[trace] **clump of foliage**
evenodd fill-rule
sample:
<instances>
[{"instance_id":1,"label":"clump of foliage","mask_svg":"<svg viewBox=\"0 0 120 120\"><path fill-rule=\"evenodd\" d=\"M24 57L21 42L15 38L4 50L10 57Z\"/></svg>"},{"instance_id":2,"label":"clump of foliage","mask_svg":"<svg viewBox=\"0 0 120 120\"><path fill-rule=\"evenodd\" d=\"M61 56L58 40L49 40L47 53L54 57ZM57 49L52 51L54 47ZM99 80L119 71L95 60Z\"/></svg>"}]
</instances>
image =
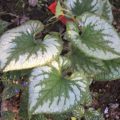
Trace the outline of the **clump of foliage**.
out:
<instances>
[{"instance_id":1,"label":"clump of foliage","mask_svg":"<svg viewBox=\"0 0 120 120\"><path fill-rule=\"evenodd\" d=\"M74 116L79 119L84 118L87 120L100 120L104 119L100 112L94 110L94 108L89 107L92 101L91 94L89 88L90 85L93 80L99 81L108 80L114 80L120 78L120 38L118 34L112 25L113 18L112 13L111 5L108 0L66 0L63 2L57 1L56 11L55 15L56 19L60 19L61 15L69 19L65 25L67 30L63 34L53 31L49 32L44 35L43 33L47 25L45 25L40 21L35 20L31 20L17 27L7 31L3 33L4 29L6 26L6 22L0 22L0 26L4 26L0 30L0 34L2 34L0 38L0 69L4 74L2 80L5 85L5 89L3 93L3 99L7 99L15 95L15 90L23 91L22 92L20 111L20 117L27 120L37 120L39 119L46 120L45 116L40 114L63 114L68 111ZM27 83L26 87L23 87L23 84L18 80L24 78L22 77L27 75ZM65 43L67 40L68 46L67 53L63 54L63 51L66 47ZM17 80L17 85L15 81L15 80ZM10 96L6 96L7 93ZM55 118L57 120L60 118Z\"/></svg>"}]
</instances>

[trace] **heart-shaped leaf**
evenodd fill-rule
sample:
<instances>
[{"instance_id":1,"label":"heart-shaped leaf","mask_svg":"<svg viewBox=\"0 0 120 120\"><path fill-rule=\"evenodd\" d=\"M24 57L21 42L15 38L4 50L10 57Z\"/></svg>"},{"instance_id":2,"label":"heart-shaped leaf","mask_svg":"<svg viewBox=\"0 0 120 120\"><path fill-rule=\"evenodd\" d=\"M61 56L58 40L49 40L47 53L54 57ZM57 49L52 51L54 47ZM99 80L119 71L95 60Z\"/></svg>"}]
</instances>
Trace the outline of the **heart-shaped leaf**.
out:
<instances>
[{"instance_id":1,"label":"heart-shaped leaf","mask_svg":"<svg viewBox=\"0 0 120 120\"><path fill-rule=\"evenodd\" d=\"M38 66L44 65L52 60L61 53L62 45L62 43L58 33L51 33L45 36L46 37L42 36L42 30L44 29L44 25L39 21L29 21L19 27L13 29L8 31L0 37L0 55L1 53L0 60L0 68L4 70L2 71L7 71L24 69L31 68Z\"/></svg>"},{"instance_id":2,"label":"heart-shaped leaf","mask_svg":"<svg viewBox=\"0 0 120 120\"><path fill-rule=\"evenodd\" d=\"M93 57L105 60L111 60L109 59L119 58L120 56L120 40L119 36L115 30L107 21L100 17L94 14L86 13L76 19L79 21L79 25L78 27L75 23L71 23L73 22L67 24L67 33L69 38L72 43L86 54Z\"/></svg>"},{"instance_id":3,"label":"heart-shaped leaf","mask_svg":"<svg viewBox=\"0 0 120 120\"><path fill-rule=\"evenodd\" d=\"M65 0L65 4L67 7L68 8L71 10L74 15L79 16L86 12L94 13L98 15L102 16L109 20L111 23L113 19L111 6L108 0Z\"/></svg>"},{"instance_id":4,"label":"heart-shaped leaf","mask_svg":"<svg viewBox=\"0 0 120 120\"><path fill-rule=\"evenodd\" d=\"M89 81L87 81L85 76L84 76L80 73L73 71L75 72L71 72L71 68L70 70L71 65L69 60L65 58L60 58L57 60L52 62L51 65L52 66L46 66L35 68L32 73L30 78L29 91L30 96L29 97L29 102L30 106L29 110L31 114L46 113L63 112L67 110L74 105L79 101L80 101L87 90L89 85Z\"/></svg>"}]
</instances>

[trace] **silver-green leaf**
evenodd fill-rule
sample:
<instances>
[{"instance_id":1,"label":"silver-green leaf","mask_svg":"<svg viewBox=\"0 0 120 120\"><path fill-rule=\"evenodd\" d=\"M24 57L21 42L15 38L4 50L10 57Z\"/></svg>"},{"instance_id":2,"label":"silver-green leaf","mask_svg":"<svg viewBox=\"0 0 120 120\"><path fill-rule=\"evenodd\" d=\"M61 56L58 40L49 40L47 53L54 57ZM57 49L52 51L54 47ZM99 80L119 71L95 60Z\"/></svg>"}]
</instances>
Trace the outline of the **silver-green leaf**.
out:
<instances>
[{"instance_id":1,"label":"silver-green leaf","mask_svg":"<svg viewBox=\"0 0 120 120\"><path fill-rule=\"evenodd\" d=\"M65 3L70 10L71 10L74 15L78 16L86 12L90 12L95 13L101 15L102 13L102 0L66 0Z\"/></svg>"},{"instance_id":2,"label":"silver-green leaf","mask_svg":"<svg viewBox=\"0 0 120 120\"><path fill-rule=\"evenodd\" d=\"M113 22L113 15L112 10L112 6L109 1L110 0L101 0L103 1L102 4L102 15L100 16L102 16L106 19L111 23Z\"/></svg>"},{"instance_id":3,"label":"silver-green leaf","mask_svg":"<svg viewBox=\"0 0 120 120\"><path fill-rule=\"evenodd\" d=\"M104 19L94 14L86 13L81 16L77 18L78 22L79 22L79 26L74 23L71 22L67 24L67 32L69 39L72 43L86 54L89 56L100 59L104 60L108 60L118 58L120 57L120 38L118 34L112 26Z\"/></svg>"},{"instance_id":4,"label":"silver-green leaf","mask_svg":"<svg viewBox=\"0 0 120 120\"><path fill-rule=\"evenodd\" d=\"M80 119L84 117L85 119L86 120L105 120L101 112L99 111L101 110L96 110L92 108L87 109L86 110L83 106L79 105L78 106L77 105L73 111L74 116L77 118L79 119L77 120L82 120Z\"/></svg>"},{"instance_id":5,"label":"silver-green leaf","mask_svg":"<svg viewBox=\"0 0 120 120\"><path fill-rule=\"evenodd\" d=\"M60 58L57 60L52 62L50 66L46 66L35 68L32 73L30 78L29 91L30 96L29 97L29 102L30 106L29 110L30 114L47 113L63 112L68 110L69 109L79 101L80 101L87 90L89 85L89 83L86 78L85 76L80 73L74 71L72 72L70 71L70 67L71 65L69 60L65 58Z\"/></svg>"},{"instance_id":6,"label":"silver-green leaf","mask_svg":"<svg viewBox=\"0 0 120 120\"><path fill-rule=\"evenodd\" d=\"M115 60L103 61L104 63L105 68L106 66L106 70L104 70L100 73L95 75L94 78L94 80L99 81L108 81L120 79L120 59L113 59Z\"/></svg>"},{"instance_id":7,"label":"silver-green leaf","mask_svg":"<svg viewBox=\"0 0 120 120\"><path fill-rule=\"evenodd\" d=\"M65 0L65 4L67 7L72 13L73 14L77 16L79 16L85 13L85 12L94 13L100 16L102 16L106 19L110 21L110 24L113 20L112 9L110 2L107 0Z\"/></svg>"},{"instance_id":8,"label":"silver-green leaf","mask_svg":"<svg viewBox=\"0 0 120 120\"><path fill-rule=\"evenodd\" d=\"M37 35L37 34L42 36L42 30L44 30L44 25L39 21L29 21L24 24L16 28L10 30L3 34L0 39L0 70L1 68L4 72L8 71L24 69L32 68L34 67L43 65L51 61L55 58L61 53L62 47L62 43L58 33L51 33L44 36L46 37L40 38Z\"/></svg>"}]
</instances>

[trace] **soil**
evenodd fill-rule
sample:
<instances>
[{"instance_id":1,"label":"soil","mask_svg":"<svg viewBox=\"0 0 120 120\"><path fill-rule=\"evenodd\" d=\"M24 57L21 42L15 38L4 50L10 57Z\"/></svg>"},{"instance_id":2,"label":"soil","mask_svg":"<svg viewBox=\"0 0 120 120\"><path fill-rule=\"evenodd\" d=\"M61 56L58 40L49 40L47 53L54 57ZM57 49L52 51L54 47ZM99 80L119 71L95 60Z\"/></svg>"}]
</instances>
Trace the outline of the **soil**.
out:
<instances>
[{"instance_id":1,"label":"soil","mask_svg":"<svg viewBox=\"0 0 120 120\"><path fill-rule=\"evenodd\" d=\"M48 5L54 1L52 0L47 0L47 2L45 2L45 6L39 7L30 7L28 4L27 0L0 0L0 19L7 21L11 23L8 27L7 29L10 29L21 24L26 21L30 19L39 20L45 23L53 16L49 10L47 8ZM96 82L94 81L91 86L90 89L92 93L93 99L93 105L96 109L101 108L102 113L103 113L106 120L120 120L120 80L114 80L116 81L102 82ZM120 0L110 0L113 5L113 10L114 20L113 24L119 33L120 31ZM20 99L19 100L20 96L18 95L9 100L5 101L5 105L9 105L10 109L12 109L17 113L18 111ZM62 32L64 31L65 27L62 23L58 21L54 25L50 25L49 30L55 31ZM0 83L0 93L2 92L3 88L4 88L2 83ZM15 104L12 104L13 103Z\"/></svg>"}]
</instances>

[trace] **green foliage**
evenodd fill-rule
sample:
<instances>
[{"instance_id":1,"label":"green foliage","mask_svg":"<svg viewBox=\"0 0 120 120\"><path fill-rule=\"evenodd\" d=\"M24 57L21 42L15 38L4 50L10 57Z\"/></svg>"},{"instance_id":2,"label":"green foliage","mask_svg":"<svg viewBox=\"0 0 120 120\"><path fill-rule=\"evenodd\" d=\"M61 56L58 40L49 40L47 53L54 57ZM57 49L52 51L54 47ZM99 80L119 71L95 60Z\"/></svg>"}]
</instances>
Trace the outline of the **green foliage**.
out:
<instances>
[{"instance_id":1,"label":"green foliage","mask_svg":"<svg viewBox=\"0 0 120 120\"><path fill-rule=\"evenodd\" d=\"M40 115L36 114L38 115L33 115L31 119L29 120L47 120L47 118L44 118L46 117L42 114L43 115L39 114Z\"/></svg>"},{"instance_id":2,"label":"green foliage","mask_svg":"<svg viewBox=\"0 0 120 120\"><path fill-rule=\"evenodd\" d=\"M101 59L106 60L108 60L118 58L120 57L120 51L119 46L117 49L116 47L119 43L119 36L112 26L105 20L94 14L86 13L77 18L78 22L79 22L79 26L75 23L71 22L67 24L67 33L69 41L76 47L83 51L85 53L89 56L90 56ZM112 39L115 38L116 38L116 40ZM118 44L116 44L117 42Z\"/></svg>"},{"instance_id":3,"label":"green foliage","mask_svg":"<svg viewBox=\"0 0 120 120\"><path fill-rule=\"evenodd\" d=\"M0 35L2 35L2 34L5 30L9 23L4 21L0 19Z\"/></svg>"},{"instance_id":4,"label":"green foliage","mask_svg":"<svg viewBox=\"0 0 120 120\"><path fill-rule=\"evenodd\" d=\"M42 30L44 30L44 26L41 22L37 21L28 21L23 25L8 31L8 32L2 35L0 41L0 53L3 53L4 53L4 55L5 56L0 58L1 68L4 72L15 70L18 70L32 68L40 65L44 65L56 58L61 52L62 48L62 44L61 39L58 33L54 32L52 32L44 36L42 33ZM4 41L5 41L10 44L4 44ZM9 51L5 53L4 52L4 51ZM7 34L8 33L10 34ZM3 46L4 45L4 48Z\"/></svg>"},{"instance_id":5,"label":"green foliage","mask_svg":"<svg viewBox=\"0 0 120 120\"><path fill-rule=\"evenodd\" d=\"M74 110L73 111L73 115L77 118L79 119L77 120L81 120L81 118L85 118L85 120L105 120L103 117L103 116L100 112L99 110L96 110L92 108L86 109L82 106L76 106Z\"/></svg>"},{"instance_id":6,"label":"green foliage","mask_svg":"<svg viewBox=\"0 0 120 120\"><path fill-rule=\"evenodd\" d=\"M109 1L110 0L72 0L74 1L69 0L65 0L65 5L68 6L66 7L70 9L73 15L78 16L79 16L87 12L96 14L103 17L109 21L111 24L113 20L113 18L111 5Z\"/></svg>"},{"instance_id":7,"label":"green foliage","mask_svg":"<svg viewBox=\"0 0 120 120\"><path fill-rule=\"evenodd\" d=\"M5 111L3 112L2 113L2 119L5 120L14 120L15 116L15 114L13 112L9 111Z\"/></svg>"},{"instance_id":8,"label":"green foliage","mask_svg":"<svg viewBox=\"0 0 120 120\"><path fill-rule=\"evenodd\" d=\"M110 23L112 23L113 19L112 10L112 6L109 1L110 0L103 0L103 6L102 11L103 9L102 15L105 19L109 20Z\"/></svg>"},{"instance_id":9,"label":"green foliage","mask_svg":"<svg viewBox=\"0 0 120 120\"><path fill-rule=\"evenodd\" d=\"M62 8L59 1L58 0L56 8L56 13L55 15L58 19L59 16L63 14Z\"/></svg>"},{"instance_id":10,"label":"green foliage","mask_svg":"<svg viewBox=\"0 0 120 120\"><path fill-rule=\"evenodd\" d=\"M20 119L25 120L47 120L43 114L40 114L29 116L28 107L29 109L29 101L28 97L29 99L29 94L28 87L25 87L23 91L22 92L20 100L21 100L20 104L20 108L19 113Z\"/></svg>"},{"instance_id":11,"label":"green foliage","mask_svg":"<svg viewBox=\"0 0 120 120\"><path fill-rule=\"evenodd\" d=\"M66 26L66 39L70 44L70 50L66 56L60 53L63 49L63 45L64 39L62 42L59 33L55 32L51 32L44 35L44 33L49 25L44 25L39 21L29 21L22 25L16 28L14 28L2 34L9 23L4 22L0 22L0 55L0 69L4 74L2 80L4 84L5 88L3 92L3 100L8 99L16 95L16 90L21 92L21 100L19 114L21 119L26 120L47 120L49 113L54 120L64 120L69 118L74 115L77 119L85 118L85 120L103 120L103 117L100 112L90 108L92 101L91 93L90 92L89 87L93 79L98 81L107 80L114 80L120 78L120 37L112 26L111 24L113 19L112 13L111 6L108 0L77 0L71 1L72 0L67 0L63 3L58 1L56 8L56 16L59 17L62 13L64 9L64 4L65 2L70 14L71 12L71 22L68 22ZM3 113L3 118L6 120L13 120L14 115L11 112L7 111ZM29 84L27 87L21 85L22 81L26 81L26 77ZM39 1L41 6L46 0ZM68 11L66 10L64 14L67 14ZM76 17L73 22L73 16Z\"/></svg>"},{"instance_id":12,"label":"green foliage","mask_svg":"<svg viewBox=\"0 0 120 120\"><path fill-rule=\"evenodd\" d=\"M5 87L4 90L2 94L2 99L5 100L10 98L14 96L19 93L21 86L18 84L10 83L6 85L4 83Z\"/></svg>"},{"instance_id":13,"label":"green foliage","mask_svg":"<svg viewBox=\"0 0 120 120\"><path fill-rule=\"evenodd\" d=\"M83 26L81 29L82 32L80 38L81 36L81 39L82 43L87 45L87 47L89 47L91 49L97 50L95 49L103 50L104 52L109 51L114 52L114 50L107 44L111 42L110 41L106 41L104 40L104 36L111 36L108 34L103 33L103 30L105 29L95 30L95 27L97 27L97 25L90 23L91 24L86 25L88 26Z\"/></svg>"},{"instance_id":14,"label":"green foliage","mask_svg":"<svg viewBox=\"0 0 120 120\"><path fill-rule=\"evenodd\" d=\"M97 59L96 59L92 57L87 56L87 55L77 48L76 47L72 47L71 54L70 59L71 57L72 65L76 70L81 71L85 74L90 74L88 75L99 73L104 70L103 63L101 60Z\"/></svg>"},{"instance_id":15,"label":"green foliage","mask_svg":"<svg viewBox=\"0 0 120 120\"><path fill-rule=\"evenodd\" d=\"M21 36L16 37L12 42L14 44L16 44L16 47L11 49L10 53L11 53L9 58L8 56L8 61L12 61L10 60L15 59L16 62L19 58L21 56L19 55L23 55L27 53L28 53L27 59L25 60L29 59L29 58L31 55L32 54L39 50L40 49L40 45L39 44L35 44L33 38L35 33L30 34L29 32L25 33L21 33ZM26 46L27 47L24 46L25 44ZM45 49L44 47L43 49Z\"/></svg>"},{"instance_id":16,"label":"green foliage","mask_svg":"<svg viewBox=\"0 0 120 120\"><path fill-rule=\"evenodd\" d=\"M88 12L94 12L95 14L95 10L96 11L98 10L93 8L95 7L97 3L96 1L96 4L92 4L93 0L82 0L82 2L81 2L78 0L76 0L75 4L74 2L74 7L72 7L72 12L77 16L81 15L82 13L90 11Z\"/></svg>"},{"instance_id":17,"label":"green foliage","mask_svg":"<svg viewBox=\"0 0 120 120\"><path fill-rule=\"evenodd\" d=\"M87 110L85 114L85 119L88 120L106 120L102 117L104 116L99 112L101 111L97 111L92 108L91 108Z\"/></svg>"},{"instance_id":18,"label":"green foliage","mask_svg":"<svg viewBox=\"0 0 120 120\"><path fill-rule=\"evenodd\" d=\"M102 81L111 80L115 80L120 78L120 60L118 59L113 59L115 60L103 61L104 65L107 69L98 74L97 73L94 77L95 80Z\"/></svg>"},{"instance_id":19,"label":"green foliage","mask_svg":"<svg viewBox=\"0 0 120 120\"><path fill-rule=\"evenodd\" d=\"M22 84L19 83L21 83L21 79L26 78L30 75L31 71L32 70L24 70L22 71L14 71L8 72L2 75L2 76L1 80L4 86L4 89L2 95L2 100L5 100L10 98L14 96L20 92L20 90L24 89L23 88Z\"/></svg>"},{"instance_id":20,"label":"green foliage","mask_svg":"<svg viewBox=\"0 0 120 120\"><path fill-rule=\"evenodd\" d=\"M69 62L70 61L65 58L60 58L56 61L54 61L50 64L53 65L49 67L47 66L41 67L34 69L31 75L32 76L30 79L30 84L29 88L32 92L30 96L30 112L33 113L38 113L39 111L44 112L49 112L47 113L56 112L63 112L69 109L70 106L72 106L80 100L85 93L87 89L89 83L86 79L85 76L80 73L76 72L67 71L70 66ZM54 108L54 104L56 104L56 108ZM48 109L50 106L50 110ZM37 74L36 72L37 70ZM45 107L46 105L46 109Z\"/></svg>"}]
</instances>

